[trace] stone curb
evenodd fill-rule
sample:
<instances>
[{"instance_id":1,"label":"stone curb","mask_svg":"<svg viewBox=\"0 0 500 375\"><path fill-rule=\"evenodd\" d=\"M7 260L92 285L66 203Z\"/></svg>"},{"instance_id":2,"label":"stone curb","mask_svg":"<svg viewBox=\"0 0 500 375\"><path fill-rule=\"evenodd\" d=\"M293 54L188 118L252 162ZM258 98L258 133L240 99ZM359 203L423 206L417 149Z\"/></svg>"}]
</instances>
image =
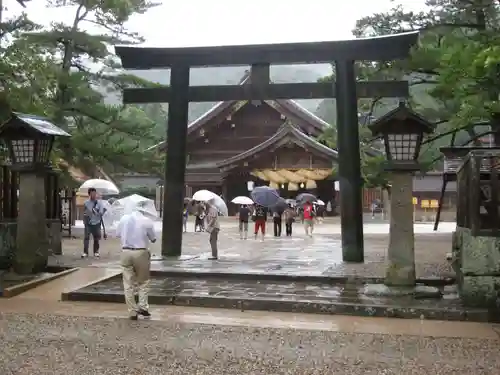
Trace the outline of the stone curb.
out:
<instances>
[{"instance_id":1,"label":"stone curb","mask_svg":"<svg viewBox=\"0 0 500 375\"><path fill-rule=\"evenodd\" d=\"M57 271L57 268L53 267L47 267L46 271L50 272L51 269L55 271L54 273L35 279L22 283L9 287L0 290L0 298L11 298L39 286L74 272L78 270L78 267L67 269Z\"/></svg>"},{"instance_id":2,"label":"stone curb","mask_svg":"<svg viewBox=\"0 0 500 375\"><path fill-rule=\"evenodd\" d=\"M455 308L437 309L416 306L404 307L385 305L377 305L361 304L347 301L338 303L276 300L266 299L195 296L164 296L152 295L149 299L150 304L216 308L263 311L323 314L397 318L439 320L458 321L490 322L498 321L498 314L486 309L465 309ZM125 297L120 293L101 293L81 292L77 291L62 294L63 301L78 301L123 303Z\"/></svg>"}]
</instances>

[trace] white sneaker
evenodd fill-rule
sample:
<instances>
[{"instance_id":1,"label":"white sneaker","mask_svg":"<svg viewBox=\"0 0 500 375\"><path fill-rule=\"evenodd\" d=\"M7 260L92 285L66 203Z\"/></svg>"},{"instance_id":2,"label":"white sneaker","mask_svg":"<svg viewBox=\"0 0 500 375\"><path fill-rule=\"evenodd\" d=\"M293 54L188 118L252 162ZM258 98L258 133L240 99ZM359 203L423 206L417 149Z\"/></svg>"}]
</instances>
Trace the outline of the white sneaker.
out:
<instances>
[{"instance_id":1,"label":"white sneaker","mask_svg":"<svg viewBox=\"0 0 500 375\"><path fill-rule=\"evenodd\" d=\"M84 253L82 253L81 256L82 260L83 258L87 258L88 256L88 254Z\"/></svg>"}]
</instances>

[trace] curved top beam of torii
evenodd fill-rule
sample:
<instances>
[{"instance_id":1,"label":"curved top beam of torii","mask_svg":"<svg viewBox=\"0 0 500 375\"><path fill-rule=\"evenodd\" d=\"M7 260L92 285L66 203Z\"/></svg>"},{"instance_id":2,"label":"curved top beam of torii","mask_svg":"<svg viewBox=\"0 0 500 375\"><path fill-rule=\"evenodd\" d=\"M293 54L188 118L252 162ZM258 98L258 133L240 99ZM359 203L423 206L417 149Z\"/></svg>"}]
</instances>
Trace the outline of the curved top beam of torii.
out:
<instances>
[{"instance_id":1,"label":"curved top beam of torii","mask_svg":"<svg viewBox=\"0 0 500 375\"><path fill-rule=\"evenodd\" d=\"M362 60L379 61L400 59L408 56L411 47L418 43L419 31L377 37L335 41L248 45L200 47L161 48L130 46L115 46L115 52L121 59L123 68L141 70L167 68L177 65L196 67L263 64L329 63L338 60Z\"/></svg>"}]
</instances>

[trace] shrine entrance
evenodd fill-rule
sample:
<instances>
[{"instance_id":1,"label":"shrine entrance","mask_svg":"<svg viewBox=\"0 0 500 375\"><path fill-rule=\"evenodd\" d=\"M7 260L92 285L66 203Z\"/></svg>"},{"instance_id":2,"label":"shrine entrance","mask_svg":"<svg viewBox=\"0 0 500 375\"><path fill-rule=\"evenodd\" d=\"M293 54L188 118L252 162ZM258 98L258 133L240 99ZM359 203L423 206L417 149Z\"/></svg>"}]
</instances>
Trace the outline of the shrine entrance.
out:
<instances>
[{"instance_id":1,"label":"shrine entrance","mask_svg":"<svg viewBox=\"0 0 500 375\"><path fill-rule=\"evenodd\" d=\"M175 140L168 143L165 176L165 191L163 223L162 252L163 256L180 256L182 241L182 211L186 169L186 144L188 129L188 102L211 102L235 100L257 100L337 98L338 161L341 197L340 201L343 261L364 262L364 250L362 204L362 186L358 123L358 98L388 97L408 97L408 81L356 82L355 61L361 60L376 61L386 61L408 57L410 49L418 41L418 31L390 36L342 41L235 46L172 48L116 47L116 53L121 57L123 68L140 70L171 68L170 87L124 89L124 103L169 103L167 140ZM335 82L270 84L270 64L328 63L335 62ZM195 67L226 66L251 65L250 83L246 85L189 86L190 68Z\"/></svg>"}]
</instances>

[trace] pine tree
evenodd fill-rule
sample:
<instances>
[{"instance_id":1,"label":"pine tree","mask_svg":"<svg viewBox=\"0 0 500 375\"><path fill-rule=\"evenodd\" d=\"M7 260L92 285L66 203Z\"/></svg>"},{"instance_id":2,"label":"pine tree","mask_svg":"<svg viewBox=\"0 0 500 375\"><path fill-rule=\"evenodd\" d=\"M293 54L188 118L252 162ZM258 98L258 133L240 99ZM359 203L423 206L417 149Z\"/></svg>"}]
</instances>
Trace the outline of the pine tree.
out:
<instances>
[{"instance_id":1,"label":"pine tree","mask_svg":"<svg viewBox=\"0 0 500 375\"><path fill-rule=\"evenodd\" d=\"M119 61L111 51L113 45L139 43L143 41L139 35L128 31L125 26L131 15L143 13L155 4L141 0L88 1L78 0L56 0L49 3L51 7L71 7L74 13L70 24L55 23L48 29L24 34L23 41L39 48L54 62L52 71L54 76L50 86L56 86L52 93L52 100L44 109L44 114L52 119L60 126L66 127L73 135L65 144L61 144L59 156L71 164L81 167L91 175L97 165L111 171L122 169L145 172L154 172L158 166L158 160L145 150L145 146L160 141L155 131L159 124L150 119L144 111L137 107L127 108L123 106L106 102L107 94L120 92L126 87L146 87L156 85L131 74L121 72ZM93 33L84 30L91 23L99 32Z\"/></svg>"}]
</instances>

